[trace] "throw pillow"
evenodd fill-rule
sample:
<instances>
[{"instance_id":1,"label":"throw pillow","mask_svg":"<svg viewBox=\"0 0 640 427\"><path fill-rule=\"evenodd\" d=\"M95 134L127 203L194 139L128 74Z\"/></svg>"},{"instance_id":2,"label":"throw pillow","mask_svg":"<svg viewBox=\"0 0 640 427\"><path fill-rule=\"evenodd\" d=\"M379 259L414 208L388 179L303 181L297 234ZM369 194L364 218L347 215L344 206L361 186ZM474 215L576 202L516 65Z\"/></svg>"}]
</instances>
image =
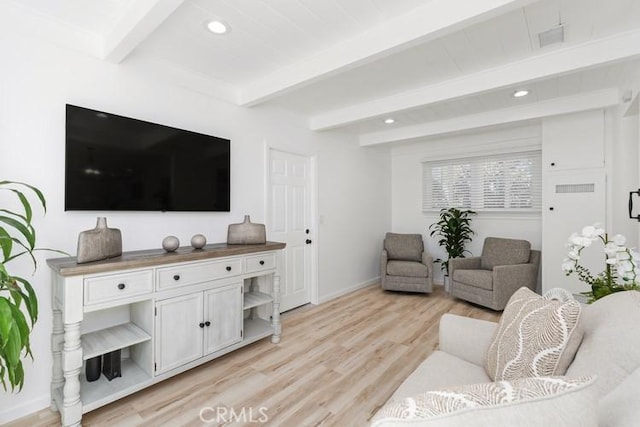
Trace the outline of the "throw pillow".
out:
<instances>
[{"instance_id":1,"label":"throw pillow","mask_svg":"<svg viewBox=\"0 0 640 427\"><path fill-rule=\"evenodd\" d=\"M486 372L494 381L511 380L528 377L563 375L574 357L582 339L583 331L581 324L581 305L571 297L569 293L561 289L553 289L542 297L527 288L522 287L511 296L500 320L494 337L487 351Z\"/></svg>"},{"instance_id":2,"label":"throw pillow","mask_svg":"<svg viewBox=\"0 0 640 427\"><path fill-rule=\"evenodd\" d=\"M412 426L437 427L523 426L536 427L560 426L567 427L588 427L597 425L596 398L591 377L570 378L566 377L536 377L511 381L467 385L426 392L397 402L393 401L381 409L372 420L371 427Z\"/></svg>"}]
</instances>

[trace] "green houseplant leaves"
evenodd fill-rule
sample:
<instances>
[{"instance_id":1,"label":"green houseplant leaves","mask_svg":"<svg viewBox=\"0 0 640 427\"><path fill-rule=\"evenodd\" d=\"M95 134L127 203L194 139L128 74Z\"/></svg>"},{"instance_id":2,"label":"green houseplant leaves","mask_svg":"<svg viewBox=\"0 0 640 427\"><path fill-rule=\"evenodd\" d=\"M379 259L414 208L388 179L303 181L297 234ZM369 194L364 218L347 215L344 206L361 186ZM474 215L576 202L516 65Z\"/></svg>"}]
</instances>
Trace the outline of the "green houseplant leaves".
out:
<instances>
[{"instance_id":1,"label":"green houseplant leaves","mask_svg":"<svg viewBox=\"0 0 640 427\"><path fill-rule=\"evenodd\" d=\"M27 184L9 181L0 181L0 191L7 191L17 198L19 209L0 208L0 369L0 381L4 389L7 390L7 379L12 391L22 389L24 382L23 358L29 356L33 358L30 347L29 336L38 318L38 302L34 289L26 279L12 275L5 266L12 260L23 255L31 258L35 270L37 266L36 259L33 253L36 249L36 232L32 224L32 207L29 196L40 204L46 213L46 201L39 189Z\"/></svg>"},{"instance_id":2,"label":"green houseplant leaves","mask_svg":"<svg viewBox=\"0 0 640 427\"><path fill-rule=\"evenodd\" d=\"M471 210L461 210L457 208L440 209L439 216L439 220L435 223L430 225L430 236L438 235L440 238L437 243L446 250L448 257L446 260L438 259L434 260L441 263L441 268L445 275L448 275L448 265L450 259L464 257L467 252L464 245L471 240L474 233L470 226L471 216L477 213Z\"/></svg>"}]
</instances>

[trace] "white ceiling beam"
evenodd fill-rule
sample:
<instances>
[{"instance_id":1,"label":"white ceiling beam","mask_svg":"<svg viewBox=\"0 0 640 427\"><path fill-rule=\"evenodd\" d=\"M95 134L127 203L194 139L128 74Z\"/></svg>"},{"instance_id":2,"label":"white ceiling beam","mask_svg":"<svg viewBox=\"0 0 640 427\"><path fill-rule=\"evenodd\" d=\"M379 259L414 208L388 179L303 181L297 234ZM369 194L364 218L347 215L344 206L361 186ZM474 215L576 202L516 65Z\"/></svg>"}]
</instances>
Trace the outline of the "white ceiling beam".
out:
<instances>
[{"instance_id":1,"label":"white ceiling beam","mask_svg":"<svg viewBox=\"0 0 640 427\"><path fill-rule=\"evenodd\" d=\"M478 94L516 85L521 85L539 80L629 59L640 56L640 30L632 31L561 49L502 66L413 90L326 112L310 117L310 128L314 130L325 130L342 126L368 119L382 117L395 113L423 107L444 101Z\"/></svg>"},{"instance_id":2,"label":"white ceiling beam","mask_svg":"<svg viewBox=\"0 0 640 427\"><path fill-rule=\"evenodd\" d=\"M115 63L120 63L167 18L186 0L137 0L129 3L129 7L123 12L121 18L110 32L105 35L103 43L102 59Z\"/></svg>"},{"instance_id":3,"label":"white ceiling beam","mask_svg":"<svg viewBox=\"0 0 640 427\"><path fill-rule=\"evenodd\" d=\"M291 90L302 87L355 67L384 57L424 42L438 38L467 26L484 21L534 2L534 0L432 0L408 13L388 21L366 32L330 48L308 59L297 62L253 82L242 88L239 99L239 105L252 106L266 101Z\"/></svg>"},{"instance_id":4,"label":"white ceiling beam","mask_svg":"<svg viewBox=\"0 0 640 427\"><path fill-rule=\"evenodd\" d=\"M620 102L620 95L617 87L603 90L590 92L577 95L557 98L545 101L491 111L422 124L403 127L384 131L361 134L359 141L361 146L367 146L439 136L452 133L499 125L511 124L553 116L608 107L616 105Z\"/></svg>"}]
</instances>

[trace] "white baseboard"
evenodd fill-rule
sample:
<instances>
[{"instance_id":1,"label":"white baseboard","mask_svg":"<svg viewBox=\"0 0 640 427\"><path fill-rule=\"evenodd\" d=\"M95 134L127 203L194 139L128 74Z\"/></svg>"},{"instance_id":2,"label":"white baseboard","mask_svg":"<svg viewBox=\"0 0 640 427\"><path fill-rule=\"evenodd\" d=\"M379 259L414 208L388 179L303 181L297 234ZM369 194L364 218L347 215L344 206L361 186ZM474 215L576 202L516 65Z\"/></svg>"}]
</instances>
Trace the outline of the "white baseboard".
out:
<instances>
[{"instance_id":1,"label":"white baseboard","mask_svg":"<svg viewBox=\"0 0 640 427\"><path fill-rule=\"evenodd\" d=\"M4 425L23 417L27 416L46 408L49 408L52 403L49 394L39 397L23 403L14 406L10 409L0 412L0 425Z\"/></svg>"},{"instance_id":2,"label":"white baseboard","mask_svg":"<svg viewBox=\"0 0 640 427\"><path fill-rule=\"evenodd\" d=\"M380 284L380 277L378 277L371 279L349 287L325 296L319 298L318 304L322 304L329 301L342 296L363 288L376 284Z\"/></svg>"}]
</instances>

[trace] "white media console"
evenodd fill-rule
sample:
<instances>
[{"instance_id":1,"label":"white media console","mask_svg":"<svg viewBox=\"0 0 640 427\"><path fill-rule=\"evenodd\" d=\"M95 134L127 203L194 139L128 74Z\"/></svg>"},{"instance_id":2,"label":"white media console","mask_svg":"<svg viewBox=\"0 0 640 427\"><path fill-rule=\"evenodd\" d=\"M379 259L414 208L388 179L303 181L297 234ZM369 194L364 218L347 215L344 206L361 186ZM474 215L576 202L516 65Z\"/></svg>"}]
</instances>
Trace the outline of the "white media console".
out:
<instances>
[{"instance_id":1,"label":"white media console","mask_svg":"<svg viewBox=\"0 0 640 427\"><path fill-rule=\"evenodd\" d=\"M80 425L83 414L253 342L271 336L274 343L279 343L281 331L279 312L279 278L276 274L277 252L285 247L284 243L268 242L263 245L240 245L212 244L200 250L181 248L172 253L156 250L127 252L116 258L78 265L74 258L60 258L47 260L53 272L53 318L52 341L53 367L51 388L53 409L59 409L63 426ZM85 376L86 360L118 350L121 354L121 377L109 381L104 375L90 383ZM272 280L258 280L263 276L271 276Z\"/></svg>"}]
</instances>

